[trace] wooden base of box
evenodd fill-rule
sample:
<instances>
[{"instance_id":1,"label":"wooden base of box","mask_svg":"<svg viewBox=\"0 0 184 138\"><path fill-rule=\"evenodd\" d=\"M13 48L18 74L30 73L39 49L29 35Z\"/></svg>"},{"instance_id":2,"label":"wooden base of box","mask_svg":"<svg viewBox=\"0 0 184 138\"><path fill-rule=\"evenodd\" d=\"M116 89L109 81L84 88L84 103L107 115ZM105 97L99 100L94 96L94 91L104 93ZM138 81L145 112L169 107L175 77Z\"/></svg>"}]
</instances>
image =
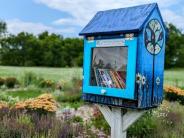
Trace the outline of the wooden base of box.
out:
<instances>
[{"instance_id":1,"label":"wooden base of box","mask_svg":"<svg viewBox=\"0 0 184 138\"><path fill-rule=\"evenodd\" d=\"M91 94L84 94L83 92L82 98L84 101L92 103L96 103L104 105L114 106L124 108L137 109L141 109L139 110L144 109L144 110L147 109L154 108L158 106L155 106L147 108L138 107L138 101L136 100L132 100L119 98L113 97L104 96Z\"/></svg>"}]
</instances>

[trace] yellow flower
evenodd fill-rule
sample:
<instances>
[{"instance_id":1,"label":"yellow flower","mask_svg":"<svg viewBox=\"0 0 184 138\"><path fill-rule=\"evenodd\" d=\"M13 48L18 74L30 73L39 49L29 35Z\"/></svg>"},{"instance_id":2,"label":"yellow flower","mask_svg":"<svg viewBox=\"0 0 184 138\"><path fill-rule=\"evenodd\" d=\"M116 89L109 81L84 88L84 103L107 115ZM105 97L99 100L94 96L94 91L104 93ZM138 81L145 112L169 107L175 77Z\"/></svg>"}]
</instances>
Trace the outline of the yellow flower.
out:
<instances>
[{"instance_id":1,"label":"yellow flower","mask_svg":"<svg viewBox=\"0 0 184 138\"><path fill-rule=\"evenodd\" d=\"M167 93L174 93L181 96L184 96L184 90L180 89L180 88L168 85L165 85L164 87L164 91Z\"/></svg>"},{"instance_id":2,"label":"yellow flower","mask_svg":"<svg viewBox=\"0 0 184 138\"><path fill-rule=\"evenodd\" d=\"M27 100L23 102L20 102L16 103L15 108L20 109L33 109L31 110L44 109L46 111L51 112L55 112L57 109L57 104L55 100L53 98L51 94L43 94L38 97L34 99Z\"/></svg>"},{"instance_id":3,"label":"yellow flower","mask_svg":"<svg viewBox=\"0 0 184 138\"><path fill-rule=\"evenodd\" d=\"M5 102L1 102L0 100L0 109L8 107L8 104Z\"/></svg>"}]
</instances>

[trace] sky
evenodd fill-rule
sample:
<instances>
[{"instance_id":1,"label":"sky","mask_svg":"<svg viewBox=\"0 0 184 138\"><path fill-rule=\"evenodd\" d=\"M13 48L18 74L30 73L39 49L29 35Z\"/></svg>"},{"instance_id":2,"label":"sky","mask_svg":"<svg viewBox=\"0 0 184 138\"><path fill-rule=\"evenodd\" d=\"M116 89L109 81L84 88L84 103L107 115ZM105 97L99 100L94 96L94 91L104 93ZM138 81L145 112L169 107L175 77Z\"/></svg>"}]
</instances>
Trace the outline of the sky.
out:
<instances>
[{"instance_id":1,"label":"sky","mask_svg":"<svg viewBox=\"0 0 184 138\"><path fill-rule=\"evenodd\" d=\"M0 0L0 20L6 21L9 33L16 34L23 31L32 33L36 35L46 30L51 33L55 33L63 35L65 37L78 37L78 34L82 29L89 21L93 17L97 11L133 6L137 5L150 3L157 2L164 20L164 21L175 24L179 29L184 30L184 0Z\"/></svg>"}]
</instances>

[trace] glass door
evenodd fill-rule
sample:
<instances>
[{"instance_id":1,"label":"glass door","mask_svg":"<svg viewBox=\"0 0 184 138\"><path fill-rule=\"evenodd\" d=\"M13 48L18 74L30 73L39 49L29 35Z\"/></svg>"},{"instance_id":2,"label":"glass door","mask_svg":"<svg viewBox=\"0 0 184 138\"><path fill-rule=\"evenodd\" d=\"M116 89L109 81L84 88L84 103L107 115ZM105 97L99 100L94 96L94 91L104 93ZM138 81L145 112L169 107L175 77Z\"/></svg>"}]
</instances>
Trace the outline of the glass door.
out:
<instances>
[{"instance_id":1,"label":"glass door","mask_svg":"<svg viewBox=\"0 0 184 138\"><path fill-rule=\"evenodd\" d=\"M114 97L130 99L135 99L135 94L134 96L135 88L135 82L136 66L137 44L137 38L135 37L131 39L121 38L114 39L92 40L94 41L89 40L85 40L84 43L84 62L83 73L84 77L83 86L83 93L95 94L100 95L110 96Z\"/></svg>"},{"instance_id":2,"label":"glass door","mask_svg":"<svg viewBox=\"0 0 184 138\"><path fill-rule=\"evenodd\" d=\"M103 87L114 88L125 89L126 87L127 66L128 52L128 47L124 46L120 47L121 46L115 47L101 47L93 48L92 51L92 59L91 64L92 64L91 68L90 83L91 86L98 86Z\"/></svg>"}]
</instances>

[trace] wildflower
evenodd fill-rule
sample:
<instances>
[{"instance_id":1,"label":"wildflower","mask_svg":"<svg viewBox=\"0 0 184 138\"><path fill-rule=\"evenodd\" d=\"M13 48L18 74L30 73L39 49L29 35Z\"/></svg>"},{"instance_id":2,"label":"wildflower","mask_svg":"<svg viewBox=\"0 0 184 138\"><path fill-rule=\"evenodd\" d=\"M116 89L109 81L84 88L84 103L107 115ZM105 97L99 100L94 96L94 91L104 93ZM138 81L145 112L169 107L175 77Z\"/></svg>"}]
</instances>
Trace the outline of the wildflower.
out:
<instances>
[{"instance_id":1,"label":"wildflower","mask_svg":"<svg viewBox=\"0 0 184 138\"><path fill-rule=\"evenodd\" d=\"M4 102L0 102L0 109L8 107L8 104Z\"/></svg>"},{"instance_id":2,"label":"wildflower","mask_svg":"<svg viewBox=\"0 0 184 138\"><path fill-rule=\"evenodd\" d=\"M177 87L167 85L165 86L164 87L164 91L167 93L174 93L181 96L184 96L184 90L181 89Z\"/></svg>"},{"instance_id":3,"label":"wildflower","mask_svg":"<svg viewBox=\"0 0 184 138\"><path fill-rule=\"evenodd\" d=\"M25 101L16 103L15 108L18 109L29 109L33 110L42 109L49 112L56 112L57 108L57 104L55 100L53 98L51 94L43 94L38 97L34 99L30 99Z\"/></svg>"}]
</instances>

